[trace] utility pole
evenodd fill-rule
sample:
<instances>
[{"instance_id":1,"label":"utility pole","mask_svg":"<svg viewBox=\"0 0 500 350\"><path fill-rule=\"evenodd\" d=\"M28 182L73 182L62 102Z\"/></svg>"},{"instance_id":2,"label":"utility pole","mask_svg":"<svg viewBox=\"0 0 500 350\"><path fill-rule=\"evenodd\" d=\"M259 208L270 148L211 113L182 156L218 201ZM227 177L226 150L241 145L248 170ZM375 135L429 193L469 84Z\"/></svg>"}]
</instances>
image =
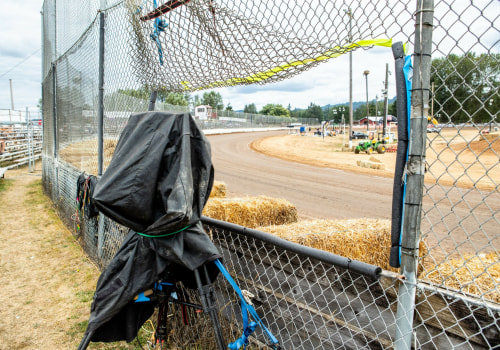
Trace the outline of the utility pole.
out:
<instances>
[{"instance_id":1,"label":"utility pole","mask_svg":"<svg viewBox=\"0 0 500 350\"><path fill-rule=\"evenodd\" d=\"M386 63L386 67L385 86L383 91L384 93L384 105L383 126L383 143L385 143L386 131L387 126L388 106L388 81L389 69L389 65L390 64Z\"/></svg>"},{"instance_id":2,"label":"utility pole","mask_svg":"<svg viewBox=\"0 0 500 350\"><path fill-rule=\"evenodd\" d=\"M353 149L352 148L352 136L353 116L353 112L352 89L352 47L349 53L349 150ZM352 14L350 6L348 10L344 10L349 17L349 30L348 39L350 46L352 43Z\"/></svg>"},{"instance_id":3,"label":"utility pole","mask_svg":"<svg viewBox=\"0 0 500 350\"><path fill-rule=\"evenodd\" d=\"M14 112L14 107L13 92L12 83L12 79L9 79L10 87L11 104L11 108Z\"/></svg>"},{"instance_id":4,"label":"utility pole","mask_svg":"<svg viewBox=\"0 0 500 350\"><path fill-rule=\"evenodd\" d=\"M366 110L367 128L367 133L369 129L369 108L368 91L368 76L370 72L369 70L365 70L363 74L364 74L366 82Z\"/></svg>"}]
</instances>

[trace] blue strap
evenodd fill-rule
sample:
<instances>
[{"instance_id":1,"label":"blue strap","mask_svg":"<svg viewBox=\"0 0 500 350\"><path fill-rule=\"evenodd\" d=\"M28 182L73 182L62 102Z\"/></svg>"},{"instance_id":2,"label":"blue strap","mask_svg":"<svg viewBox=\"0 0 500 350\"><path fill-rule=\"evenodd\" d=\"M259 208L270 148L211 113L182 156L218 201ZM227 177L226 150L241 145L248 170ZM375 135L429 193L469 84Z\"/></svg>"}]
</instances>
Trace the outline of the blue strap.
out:
<instances>
[{"instance_id":1,"label":"blue strap","mask_svg":"<svg viewBox=\"0 0 500 350\"><path fill-rule=\"evenodd\" d=\"M265 326L252 305L247 304L243 295L240 289L229 273L222 264L218 258L214 262L228 282L229 282L240 298L241 302L242 315L243 323L243 332L242 336L232 343L228 344L229 349L236 350L244 346L245 350L248 344L248 337L252 334L256 327L258 323L264 331L267 335L273 345L278 345L279 343L277 339ZM256 323L252 322L248 325L248 317L247 312L249 312L254 320L258 322Z\"/></svg>"},{"instance_id":2,"label":"blue strap","mask_svg":"<svg viewBox=\"0 0 500 350\"><path fill-rule=\"evenodd\" d=\"M160 33L164 31L168 25L168 23L164 20L159 17L155 19L154 24L154 30L152 34L150 36L153 41L155 41L157 46L158 50L160 65L163 65L163 53L160 38ZM157 6L156 0L154 0L153 5L156 10Z\"/></svg>"}]
</instances>

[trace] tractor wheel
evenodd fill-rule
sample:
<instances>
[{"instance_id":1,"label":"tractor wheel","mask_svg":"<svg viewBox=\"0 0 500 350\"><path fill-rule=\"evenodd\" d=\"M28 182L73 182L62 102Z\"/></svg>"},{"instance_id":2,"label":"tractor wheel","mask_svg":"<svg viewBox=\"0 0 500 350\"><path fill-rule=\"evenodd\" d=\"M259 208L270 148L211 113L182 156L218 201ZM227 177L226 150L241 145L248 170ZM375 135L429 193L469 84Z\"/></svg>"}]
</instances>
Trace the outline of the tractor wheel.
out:
<instances>
[{"instance_id":1,"label":"tractor wheel","mask_svg":"<svg viewBox=\"0 0 500 350\"><path fill-rule=\"evenodd\" d=\"M381 154L385 153L385 149L386 150L384 145L383 144L379 144L377 147L377 152Z\"/></svg>"},{"instance_id":2,"label":"tractor wheel","mask_svg":"<svg viewBox=\"0 0 500 350\"><path fill-rule=\"evenodd\" d=\"M356 147L354 151L355 154L359 154L360 152L360 151L359 147Z\"/></svg>"},{"instance_id":3,"label":"tractor wheel","mask_svg":"<svg viewBox=\"0 0 500 350\"><path fill-rule=\"evenodd\" d=\"M374 148L371 147L367 148L366 153L370 155L371 154L373 153L373 149Z\"/></svg>"}]
</instances>

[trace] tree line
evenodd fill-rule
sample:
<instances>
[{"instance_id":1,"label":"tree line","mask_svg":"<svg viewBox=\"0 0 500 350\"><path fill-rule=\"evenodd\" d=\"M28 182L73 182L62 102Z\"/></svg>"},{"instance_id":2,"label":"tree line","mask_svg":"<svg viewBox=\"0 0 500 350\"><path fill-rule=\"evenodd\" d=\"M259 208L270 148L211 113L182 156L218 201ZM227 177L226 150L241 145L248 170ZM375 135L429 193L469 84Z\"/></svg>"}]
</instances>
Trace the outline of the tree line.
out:
<instances>
[{"instance_id":1,"label":"tree line","mask_svg":"<svg viewBox=\"0 0 500 350\"><path fill-rule=\"evenodd\" d=\"M431 82L433 89L433 107L431 111L440 123L487 122L495 118L500 108L499 88L500 84L500 54L483 54L479 55L471 52L461 55L451 54L445 57L432 59ZM328 105L322 107L311 102L306 109L292 109L289 104L286 108L281 104L267 104L259 111L254 103L246 104L243 110L244 113L269 115L299 118L314 118L321 121L332 120L336 123L349 120L349 104ZM231 104L224 105L223 99L220 93L213 91L206 92L201 95L192 96L188 93L176 93L160 90L157 97L158 101L174 105L188 106L209 105L218 110L233 110ZM371 100L368 105L368 114L366 108L366 102L353 102L353 120L359 120L367 116L382 116L384 112L384 100ZM148 87L137 90L119 90L120 93L148 100L150 93ZM388 103L388 114L397 117L396 98Z\"/></svg>"}]
</instances>

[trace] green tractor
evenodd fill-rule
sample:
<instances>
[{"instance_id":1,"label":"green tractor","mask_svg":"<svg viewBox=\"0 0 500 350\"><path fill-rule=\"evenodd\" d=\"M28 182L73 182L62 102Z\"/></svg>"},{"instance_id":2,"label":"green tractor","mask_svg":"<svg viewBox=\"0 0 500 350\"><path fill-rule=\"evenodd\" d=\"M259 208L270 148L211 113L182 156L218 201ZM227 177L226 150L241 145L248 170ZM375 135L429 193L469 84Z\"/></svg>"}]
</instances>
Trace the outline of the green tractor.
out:
<instances>
[{"instance_id":1,"label":"green tractor","mask_svg":"<svg viewBox=\"0 0 500 350\"><path fill-rule=\"evenodd\" d=\"M371 154L375 151L380 154L385 153L386 148L384 143L382 141L376 140L375 139L370 141L365 141L359 142L359 144L355 149L354 151L357 155L361 152L366 152L367 154Z\"/></svg>"}]
</instances>

